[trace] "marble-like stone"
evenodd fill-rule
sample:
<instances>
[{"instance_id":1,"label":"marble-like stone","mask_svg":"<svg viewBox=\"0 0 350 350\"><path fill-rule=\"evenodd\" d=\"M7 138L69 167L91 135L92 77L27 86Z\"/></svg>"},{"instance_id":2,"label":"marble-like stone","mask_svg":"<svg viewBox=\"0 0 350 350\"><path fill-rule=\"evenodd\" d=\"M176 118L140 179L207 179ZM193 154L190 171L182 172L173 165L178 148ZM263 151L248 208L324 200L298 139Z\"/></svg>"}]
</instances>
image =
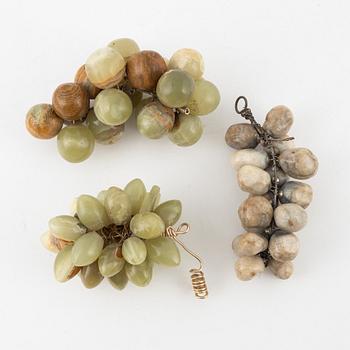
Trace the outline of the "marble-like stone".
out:
<instances>
[{"instance_id":1,"label":"marble-like stone","mask_svg":"<svg viewBox=\"0 0 350 350\"><path fill-rule=\"evenodd\" d=\"M247 281L252 279L253 278L259 273L263 272L265 270L265 266L263 261L261 257L257 256L243 256L239 258L238 258L235 264L235 271L238 278L239 279L243 281Z\"/></svg>"},{"instance_id":2,"label":"marble-like stone","mask_svg":"<svg viewBox=\"0 0 350 350\"><path fill-rule=\"evenodd\" d=\"M290 261L281 262L274 259L270 259L268 266L273 274L277 277L284 280L289 278L293 273L293 263Z\"/></svg>"},{"instance_id":3,"label":"marble-like stone","mask_svg":"<svg viewBox=\"0 0 350 350\"><path fill-rule=\"evenodd\" d=\"M261 195L266 193L269 189L271 184L271 179L269 174L265 171L255 166L249 165L244 165L238 170L237 177L238 183L241 189L246 192L257 195Z\"/></svg>"},{"instance_id":4,"label":"marble-like stone","mask_svg":"<svg viewBox=\"0 0 350 350\"><path fill-rule=\"evenodd\" d=\"M280 138L287 134L291 127L293 122L293 115L291 111L285 106L281 105L273 108L267 113L266 119L263 125L263 128L274 137Z\"/></svg>"},{"instance_id":5,"label":"marble-like stone","mask_svg":"<svg viewBox=\"0 0 350 350\"><path fill-rule=\"evenodd\" d=\"M279 198L282 203L294 203L299 205L304 209L308 207L312 200L313 196L313 191L311 186L305 183L297 181L289 181L283 185L279 194Z\"/></svg>"},{"instance_id":6,"label":"marble-like stone","mask_svg":"<svg viewBox=\"0 0 350 350\"><path fill-rule=\"evenodd\" d=\"M250 124L244 123L232 124L228 129L225 136L225 140L228 146L238 150L250 148L255 148L258 144L258 135L254 127Z\"/></svg>"},{"instance_id":7,"label":"marble-like stone","mask_svg":"<svg viewBox=\"0 0 350 350\"><path fill-rule=\"evenodd\" d=\"M284 172L290 176L296 179L307 179L315 175L318 169L318 162L317 158L309 149L303 148L292 148L284 151L279 157L279 163Z\"/></svg>"},{"instance_id":8,"label":"marble-like stone","mask_svg":"<svg viewBox=\"0 0 350 350\"><path fill-rule=\"evenodd\" d=\"M276 260L282 262L293 260L297 256L299 249L299 239L295 234L291 233L286 233L282 231L272 234L269 244L269 252L272 257Z\"/></svg>"},{"instance_id":9,"label":"marble-like stone","mask_svg":"<svg viewBox=\"0 0 350 350\"><path fill-rule=\"evenodd\" d=\"M271 203L267 199L262 196L253 196L246 199L241 205L238 210L239 217L241 221L242 225L247 231L252 232L262 232L264 228L268 227L270 225L273 215L273 209Z\"/></svg>"},{"instance_id":10,"label":"marble-like stone","mask_svg":"<svg viewBox=\"0 0 350 350\"><path fill-rule=\"evenodd\" d=\"M267 249L268 245L268 240L264 237L259 234L250 232L247 232L237 236L232 243L232 248L235 253L239 256L253 256Z\"/></svg>"},{"instance_id":11,"label":"marble-like stone","mask_svg":"<svg viewBox=\"0 0 350 350\"><path fill-rule=\"evenodd\" d=\"M307 214L305 210L300 206L296 204L292 203L289 203L280 205L275 209L274 213L274 217L276 225L282 230L289 232L295 232L299 231L304 228L307 222Z\"/></svg>"},{"instance_id":12,"label":"marble-like stone","mask_svg":"<svg viewBox=\"0 0 350 350\"><path fill-rule=\"evenodd\" d=\"M242 166L246 165L250 165L255 166L261 169L264 169L268 166L269 162L269 158L267 154L264 150L248 149L243 149L237 151L232 154L231 159L231 163L233 167L235 170L239 170Z\"/></svg>"}]
</instances>

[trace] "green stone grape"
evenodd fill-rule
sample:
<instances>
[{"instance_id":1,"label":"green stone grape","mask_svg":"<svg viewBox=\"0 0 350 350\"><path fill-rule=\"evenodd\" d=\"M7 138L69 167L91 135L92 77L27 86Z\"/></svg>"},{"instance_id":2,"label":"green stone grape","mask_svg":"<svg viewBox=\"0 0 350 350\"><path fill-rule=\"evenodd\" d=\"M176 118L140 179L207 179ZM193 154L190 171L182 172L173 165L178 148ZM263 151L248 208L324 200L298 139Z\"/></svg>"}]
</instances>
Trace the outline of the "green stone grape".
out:
<instances>
[{"instance_id":1,"label":"green stone grape","mask_svg":"<svg viewBox=\"0 0 350 350\"><path fill-rule=\"evenodd\" d=\"M132 209L131 202L128 196L124 191L119 189L117 190L111 190L110 188L107 192L104 202L107 214L112 222L117 225L121 225L124 224L130 220Z\"/></svg>"},{"instance_id":2,"label":"green stone grape","mask_svg":"<svg viewBox=\"0 0 350 350\"><path fill-rule=\"evenodd\" d=\"M98 267L100 272L102 276L107 277L111 277L115 275L120 272L123 268L125 263L125 260L121 257L117 256L117 252L118 248L117 244L110 244L104 248L98 260Z\"/></svg>"},{"instance_id":3,"label":"green stone grape","mask_svg":"<svg viewBox=\"0 0 350 350\"><path fill-rule=\"evenodd\" d=\"M76 218L72 216L66 215L60 215L62 216L57 216L53 218L49 221L49 229L52 234L57 238L67 241L74 241L79 238L82 234L86 233L86 228L81 225L80 221Z\"/></svg>"},{"instance_id":4,"label":"green stone grape","mask_svg":"<svg viewBox=\"0 0 350 350\"><path fill-rule=\"evenodd\" d=\"M145 195L139 211L141 213L149 212L153 211L156 206L158 205L160 198L160 190L159 186L153 186L151 189L151 191Z\"/></svg>"},{"instance_id":5,"label":"green stone grape","mask_svg":"<svg viewBox=\"0 0 350 350\"><path fill-rule=\"evenodd\" d=\"M128 279L125 272L125 268L123 268L119 273L109 278L109 281L111 285L115 288L119 290L123 290L126 286L128 282Z\"/></svg>"},{"instance_id":6,"label":"green stone grape","mask_svg":"<svg viewBox=\"0 0 350 350\"><path fill-rule=\"evenodd\" d=\"M161 103L170 108L183 107L187 105L190 100L192 94L195 86L193 78L187 73L181 70L174 69L167 72L162 75L158 82L156 90L157 96L161 102Z\"/></svg>"},{"instance_id":7,"label":"green stone grape","mask_svg":"<svg viewBox=\"0 0 350 350\"><path fill-rule=\"evenodd\" d=\"M79 218L83 225L85 225L88 229L93 230L98 230L110 224L110 221L107 215L106 211L104 207L100 202L100 201L93 197L89 195L82 195L78 197L77 204L77 214Z\"/></svg>"},{"instance_id":8,"label":"green stone grape","mask_svg":"<svg viewBox=\"0 0 350 350\"><path fill-rule=\"evenodd\" d=\"M87 125L90 130L94 136L97 143L106 145L115 143L120 140L124 132L125 126L123 124L116 126L112 126L104 124L98 119L95 114L92 108L87 115Z\"/></svg>"},{"instance_id":9,"label":"green stone grape","mask_svg":"<svg viewBox=\"0 0 350 350\"><path fill-rule=\"evenodd\" d=\"M110 88L101 91L97 96L95 100L94 111L96 116L103 124L115 126L123 124L129 119L131 115L133 110L132 103L128 95L122 91L114 88Z\"/></svg>"},{"instance_id":10,"label":"green stone grape","mask_svg":"<svg viewBox=\"0 0 350 350\"><path fill-rule=\"evenodd\" d=\"M95 262L89 265L82 267L80 273L80 277L83 284L86 288L90 289L95 287L100 284L104 277L101 274L99 270L97 262L95 260Z\"/></svg>"},{"instance_id":11,"label":"green stone grape","mask_svg":"<svg viewBox=\"0 0 350 350\"><path fill-rule=\"evenodd\" d=\"M158 238L147 240L145 242L147 249L147 255L149 259L156 263L168 266L176 266L180 264L181 259L180 254L178 248L175 243L171 238L165 237L158 237Z\"/></svg>"},{"instance_id":12,"label":"green stone grape","mask_svg":"<svg viewBox=\"0 0 350 350\"><path fill-rule=\"evenodd\" d=\"M137 236L144 239L150 239L158 237L162 235L165 231L165 225L161 218L157 214L150 212L142 213L137 214L131 219L130 226L131 231Z\"/></svg>"},{"instance_id":13,"label":"green stone grape","mask_svg":"<svg viewBox=\"0 0 350 350\"><path fill-rule=\"evenodd\" d=\"M102 237L96 232L90 232L81 236L74 244L72 250L72 261L75 266L86 266L96 261L101 254L104 245L104 241Z\"/></svg>"},{"instance_id":14,"label":"green stone grape","mask_svg":"<svg viewBox=\"0 0 350 350\"><path fill-rule=\"evenodd\" d=\"M76 267L73 262L72 257L72 246L68 245L60 251L58 253L55 260L54 267L54 271L55 277L58 282L65 282L71 279L72 278L79 272L80 268Z\"/></svg>"},{"instance_id":15,"label":"green stone grape","mask_svg":"<svg viewBox=\"0 0 350 350\"><path fill-rule=\"evenodd\" d=\"M81 162L87 159L92 153L94 149L95 141L94 137L90 130L84 125L79 124L77 125L70 125L62 129L59 133L57 137L57 144L58 150L61 156L66 160L70 162L75 163Z\"/></svg>"},{"instance_id":16,"label":"green stone grape","mask_svg":"<svg viewBox=\"0 0 350 350\"><path fill-rule=\"evenodd\" d=\"M202 79L196 81L194 91L188 104L190 110L190 114L194 116L206 115L210 113L216 109L220 102L220 95L219 91L215 85L207 80Z\"/></svg>"},{"instance_id":17,"label":"green stone grape","mask_svg":"<svg viewBox=\"0 0 350 350\"><path fill-rule=\"evenodd\" d=\"M196 143L200 138L203 132L203 128L201 120L196 116L192 116L180 115L177 120L174 127L168 135L169 139L174 143L179 146L190 146Z\"/></svg>"},{"instance_id":18,"label":"green stone grape","mask_svg":"<svg viewBox=\"0 0 350 350\"><path fill-rule=\"evenodd\" d=\"M145 260L142 264L136 265L126 264L125 269L125 271L126 275L131 282L137 286L142 287L143 287L147 286L150 282L152 278L152 271L153 267L151 262L147 260Z\"/></svg>"},{"instance_id":19,"label":"green stone grape","mask_svg":"<svg viewBox=\"0 0 350 350\"><path fill-rule=\"evenodd\" d=\"M139 212L142 203L146 193L146 189L144 183L139 179L134 179L127 184L124 190L124 191L129 197L131 204L131 211L132 215L134 215Z\"/></svg>"},{"instance_id":20,"label":"green stone grape","mask_svg":"<svg viewBox=\"0 0 350 350\"><path fill-rule=\"evenodd\" d=\"M144 241L139 238L135 237L130 237L124 241L122 247L122 254L124 258L128 263L132 265L136 265L140 264L144 262L147 256L147 250Z\"/></svg>"},{"instance_id":21,"label":"green stone grape","mask_svg":"<svg viewBox=\"0 0 350 350\"><path fill-rule=\"evenodd\" d=\"M141 50L140 49L138 45L134 40L127 38L122 38L111 41L108 45L110 47L117 50L122 56L125 59L129 58L132 55L139 52Z\"/></svg>"},{"instance_id":22,"label":"green stone grape","mask_svg":"<svg viewBox=\"0 0 350 350\"><path fill-rule=\"evenodd\" d=\"M169 200L159 205L154 211L157 215L159 215L165 224L166 227L175 224L179 219L181 215L182 210L182 206L180 201L178 200Z\"/></svg>"}]
</instances>

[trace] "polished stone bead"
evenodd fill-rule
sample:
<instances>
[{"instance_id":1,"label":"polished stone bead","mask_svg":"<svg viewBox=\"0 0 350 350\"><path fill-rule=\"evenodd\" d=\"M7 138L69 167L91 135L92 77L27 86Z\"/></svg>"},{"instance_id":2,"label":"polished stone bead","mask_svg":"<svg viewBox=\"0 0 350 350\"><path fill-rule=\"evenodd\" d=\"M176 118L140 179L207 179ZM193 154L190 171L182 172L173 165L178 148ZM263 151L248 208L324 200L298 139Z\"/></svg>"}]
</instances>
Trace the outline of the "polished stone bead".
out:
<instances>
[{"instance_id":1,"label":"polished stone bead","mask_svg":"<svg viewBox=\"0 0 350 350\"><path fill-rule=\"evenodd\" d=\"M276 260L282 262L293 260L297 256L299 249L299 240L297 236L292 233L279 232L272 234L269 244L269 252L272 257Z\"/></svg>"},{"instance_id":2,"label":"polished stone bead","mask_svg":"<svg viewBox=\"0 0 350 350\"><path fill-rule=\"evenodd\" d=\"M280 105L273 108L267 113L266 119L263 125L263 128L274 137L280 138L287 134L291 127L293 122L293 115L291 111L285 106Z\"/></svg>"},{"instance_id":3,"label":"polished stone bead","mask_svg":"<svg viewBox=\"0 0 350 350\"><path fill-rule=\"evenodd\" d=\"M219 91L215 85L209 81L202 79L195 81L195 85L193 93L189 102L188 106L190 110L190 114L200 116L206 115L212 112L216 109L220 102L220 95Z\"/></svg>"},{"instance_id":4,"label":"polished stone bead","mask_svg":"<svg viewBox=\"0 0 350 350\"><path fill-rule=\"evenodd\" d=\"M113 88L103 90L99 93L95 100L94 109L95 114L98 119L104 124L113 126L122 125L131 117L133 108L132 103L128 95L124 92L120 90Z\"/></svg>"},{"instance_id":5,"label":"polished stone bead","mask_svg":"<svg viewBox=\"0 0 350 350\"><path fill-rule=\"evenodd\" d=\"M159 186L153 185L150 191L151 192L146 193L143 199L139 212L142 213L152 212L158 206L160 198L160 190Z\"/></svg>"},{"instance_id":6,"label":"polished stone bead","mask_svg":"<svg viewBox=\"0 0 350 350\"><path fill-rule=\"evenodd\" d=\"M137 214L131 219L130 226L131 231L137 236L144 239L150 239L158 237L162 235L165 231L165 225L161 218L156 214L152 212L148 212L142 213Z\"/></svg>"},{"instance_id":7,"label":"polished stone bead","mask_svg":"<svg viewBox=\"0 0 350 350\"><path fill-rule=\"evenodd\" d=\"M287 174L279 167L277 165L276 170L276 175L278 186L280 186L284 184L289 178ZM268 172L271 178L271 182L274 182L275 175L273 166L272 165L265 169L266 172Z\"/></svg>"},{"instance_id":8,"label":"polished stone bead","mask_svg":"<svg viewBox=\"0 0 350 350\"><path fill-rule=\"evenodd\" d=\"M247 232L237 236L233 241L232 244L233 251L239 256L253 256L267 249L268 245L268 240L260 234L249 232Z\"/></svg>"},{"instance_id":9,"label":"polished stone bead","mask_svg":"<svg viewBox=\"0 0 350 350\"><path fill-rule=\"evenodd\" d=\"M132 209L131 202L128 195L123 190L117 189L119 190L108 190L104 202L105 207L107 214L112 222L117 225L122 225L127 223L131 219Z\"/></svg>"},{"instance_id":10,"label":"polished stone bead","mask_svg":"<svg viewBox=\"0 0 350 350\"><path fill-rule=\"evenodd\" d=\"M52 100L52 104L55 111L58 116L65 120L69 121L73 121L81 119L85 117L88 111L89 107L89 97L87 92L80 84L76 83L66 83L58 86L53 94Z\"/></svg>"},{"instance_id":11,"label":"polished stone bead","mask_svg":"<svg viewBox=\"0 0 350 350\"><path fill-rule=\"evenodd\" d=\"M261 195L267 193L271 185L271 179L269 174L265 171L255 166L249 165L244 165L238 170L237 175L238 183L241 189L246 192L257 195Z\"/></svg>"},{"instance_id":12,"label":"polished stone bead","mask_svg":"<svg viewBox=\"0 0 350 350\"><path fill-rule=\"evenodd\" d=\"M147 251L146 246L143 240L137 237L132 236L132 237L127 238L123 243L122 248L122 255L126 262L127 261L129 264L134 265L138 265L144 262L147 256Z\"/></svg>"},{"instance_id":13,"label":"polished stone bead","mask_svg":"<svg viewBox=\"0 0 350 350\"><path fill-rule=\"evenodd\" d=\"M54 137L58 134L62 127L63 123L63 119L57 116L51 104L39 104L32 107L28 112L26 118L26 127L30 134L35 137L41 139L49 139Z\"/></svg>"},{"instance_id":14,"label":"polished stone bead","mask_svg":"<svg viewBox=\"0 0 350 350\"><path fill-rule=\"evenodd\" d=\"M187 73L181 70L169 70L159 78L156 90L157 96L161 103L168 107L173 108L178 108L187 106L194 91L195 84L193 78Z\"/></svg>"},{"instance_id":15,"label":"polished stone bead","mask_svg":"<svg viewBox=\"0 0 350 350\"><path fill-rule=\"evenodd\" d=\"M180 264L181 259L178 247L172 239L167 237L159 237L154 239L150 239L145 241L147 249L147 255L149 259L156 263L168 266L176 266Z\"/></svg>"},{"instance_id":16,"label":"polished stone bead","mask_svg":"<svg viewBox=\"0 0 350 350\"><path fill-rule=\"evenodd\" d=\"M87 76L85 68L85 65L82 65L78 70L76 73L74 81L82 86L87 92L90 99L95 99L95 98L101 90L90 82Z\"/></svg>"},{"instance_id":17,"label":"polished stone bead","mask_svg":"<svg viewBox=\"0 0 350 350\"><path fill-rule=\"evenodd\" d=\"M57 253L61 250L68 245L72 245L73 244L71 241L67 241L57 238L49 231L48 231L41 235L40 239L43 246L48 250L54 253Z\"/></svg>"},{"instance_id":18,"label":"polished stone bead","mask_svg":"<svg viewBox=\"0 0 350 350\"><path fill-rule=\"evenodd\" d=\"M188 116L182 114L177 117L173 129L169 132L168 136L171 141L175 144L182 147L190 146L196 143L201 137L203 133L203 126L201 121L199 117L195 116Z\"/></svg>"},{"instance_id":19,"label":"polished stone bead","mask_svg":"<svg viewBox=\"0 0 350 350\"><path fill-rule=\"evenodd\" d=\"M65 282L69 280L75 276L80 271L80 267L75 266L72 259L72 246L70 245L64 248L60 251L58 253L55 260L54 267L54 271L55 277L58 282Z\"/></svg>"},{"instance_id":20,"label":"polished stone bead","mask_svg":"<svg viewBox=\"0 0 350 350\"><path fill-rule=\"evenodd\" d=\"M116 244L110 244L104 248L99 258L98 259L98 267L101 274L105 277L111 277L115 275L121 271L123 269L125 262L124 258L118 254L118 245Z\"/></svg>"},{"instance_id":21,"label":"polished stone bead","mask_svg":"<svg viewBox=\"0 0 350 350\"><path fill-rule=\"evenodd\" d=\"M268 154L263 150L247 149L243 149L237 151L233 153L231 159L231 163L233 167L235 170L239 170L242 166L247 165L251 165L257 167L261 169L265 169L268 165L269 163L269 159Z\"/></svg>"},{"instance_id":22,"label":"polished stone bead","mask_svg":"<svg viewBox=\"0 0 350 350\"><path fill-rule=\"evenodd\" d=\"M104 207L100 202L100 201L93 197L89 195L82 195L78 197L77 204L77 214L79 218L83 225L84 225L91 230L98 230L110 224L110 221Z\"/></svg>"},{"instance_id":23,"label":"polished stone bead","mask_svg":"<svg viewBox=\"0 0 350 350\"><path fill-rule=\"evenodd\" d=\"M285 183L281 189L279 194L279 198L282 203L294 203L299 205L304 209L308 207L312 200L313 196L313 191L311 186L305 183L297 181L290 181Z\"/></svg>"},{"instance_id":24,"label":"polished stone bead","mask_svg":"<svg viewBox=\"0 0 350 350\"><path fill-rule=\"evenodd\" d=\"M296 179L306 179L310 178L315 175L318 169L318 161L316 156L309 150L305 148L295 148L284 151L279 157L279 163L284 172L290 176Z\"/></svg>"},{"instance_id":25,"label":"polished stone bead","mask_svg":"<svg viewBox=\"0 0 350 350\"><path fill-rule=\"evenodd\" d=\"M279 228L288 232L296 232L301 230L306 225L307 221L307 214L305 210L300 206L296 204L292 203L288 203L280 205L275 209L274 214L275 223Z\"/></svg>"},{"instance_id":26,"label":"polished stone bead","mask_svg":"<svg viewBox=\"0 0 350 350\"><path fill-rule=\"evenodd\" d=\"M75 217L67 215L60 215L62 216L57 216L49 220L49 229L52 234L57 238L67 241L74 241L87 231L85 227L81 224L79 220Z\"/></svg>"},{"instance_id":27,"label":"polished stone bead","mask_svg":"<svg viewBox=\"0 0 350 350\"><path fill-rule=\"evenodd\" d=\"M128 282L128 278L126 275L125 270L125 266L119 273L113 276L108 279L111 285L115 288L119 290L123 290L126 286Z\"/></svg>"},{"instance_id":28,"label":"polished stone bead","mask_svg":"<svg viewBox=\"0 0 350 350\"><path fill-rule=\"evenodd\" d=\"M124 132L125 127L124 124L114 126L103 124L96 116L93 109L90 109L87 118L87 126L94 136L97 143L107 145L116 143L120 140Z\"/></svg>"},{"instance_id":29,"label":"polished stone bead","mask_svg":"<svg viewBox=\"0 0 350 350\"><path fill-rule=\"evenodd\" d=\"M86 266L92 263L97 260L103 250L104 242L103 238L96 232L90 232L83 235L77 240L75 242L72 249L72 260L75 266Z\"/></svg>"},{"instance_id":30,"label":"polished stone bead","mask_svg":"<svg viewBox=\"0 0 350 350\"><path fill-rule=\"evenodd\" d=\"M267 199L262 196L252 196L247 199L243 202L239 208L238 212L242 225L247 231L252 232L262 232L264 228L268 227L270 225L273 215L273 209L271 203Z\"/></svg>"},{"instance_id":31,"label":"polished stone bead","mask_svg":"<svg viewBox=\"0 0 350 350\"><path fill-rule=\"evenodd\" d=\"M132 215L134 215L138 213L141 207L143 201L146 194L146 189L144 183L139 179L134 179L127 184L124 190L124 191L129 197L129 198L131 205L131 211Z\"/></svg>"},{"instance_id":32,"label":"polished stone bead","mask_svg":"<svg viewBox=\"0 0 350 350\"><path fill-rule=\"evenodd\" d=\"M289 278L293 273L293 263L290 261L281 262L274 259L270 259L268 265L268 266L273 274L277 277L284 280Z\"/></svg>"},{"instance_id":33,"label":"polished stone bead","mask_svg":"<svg viewBox=\"0 0 350 350\"><path fill-rule=\"evenodd\" d=\"M159 215L165 224L166 227L173 225L178 221L181 215L182 211L182 205L180 201L178 200L169 200L159 205L154 211L157 215Z\"/></svg>"},{"instance_id":34,"label":"polished stone bead","mask_svg":"<svg viewBox=\"0 0 350 350\"><path fill-rule=\"evenodd\" d=\"M145 50L134 54L128 59L127 64L127 73L128 81L131 87L142 90L149 91L153 91L156 89L157 83L160 78L167 70L167 66L162 56L158 53L154 51Z\"/></svg>"},{"instance_id":35,"label":"polished stone bead","mask_svg":"<svg viewBox=\"0 0 350 350\"><path fill-rule=\"evenodd\" d=\"M126 61L130 56L131 56L136 53L137 53L141 50L140 49L138 45L134 40L127 38L122 38L111 41L108 45L108 46L112 48L117 50L122 56Z\"/></svg>"},{"instance_id":36,"label":"polished stone bead","mask_svg":"<svg viewBox=\"0 0 350 350\"><path fill-rule=\"evenodd\" d=\"M174 111L170 108L164 106L158 102L151 102L144 107L137 116L137 127L140 133L145 136L151 139L158 139L168 132L173 128L175 120L175 115Z\"/></svg>"},{"instance_id":37,"label":"polished stone bead","mask_svg":"<svg viewBox=\"0 0 350 350\"><path fill-rule=\"evenodd\" d=\"M250 148L255 148L258 144L258 135L256 131L252 125L244 123L237 123L239 124L234 124L229 127L226 132L225 136L225 140L228 146L238 150Z\"/></svg>"},{"instance_id":38,"label":"polished stone bead","mask_svg":"<svg viewBox=\"0 0 350 350\"><path fill-rule=\"evenodd\" d=\"M119 83L124 79L126 62L120 53L116 50L110 47L106 47L97 50L90 55L87 60L85 66L87 76L91 83L99 88L104 89L110 88L115 86Z\"/></svg>"},{"instance_id":39,"label":"polished stone bead","mask_svg":"<svg viewBox=\"0 0 350 350\"><path fill-rule=\"evenodd\" d=\"M89 289L94 288L99 285L102 281L104 277L101 274L99 270L97 262L95 260L95 262L89 265L82 267L80 273L80 277L82 282L85 287Z\"/></svg>"},{"instance_id":40,"label":"polished stone bead","mask_svg":"<svg viewBox=\"0 0 350 350\"><path fill-rule=\"evenodd\" d=\"M126 264L125 268L125 272L130 282L131 282L137 286L142 287L143 287L147 286L150 282L152 278L152 273L153 267L151 262L147 260L142 263L143 264L136 265Z\"/></svg>"},{"instance_id":41,"label":"polished stone bead","mask_svg":"<svg viewBox=\"0 0 350 350\"><path fill-rule=\"evenodd\" d=\"M177 50L170 59L169 64L169 69L180 69L190 74L193 78L197 80L201 78L204 72L204 63L202 55L197 51L193 49L187 48Z\"/></svg>"},{"instance_id":42,"label":"polished stone bead","mask_svg":"<svg viewBox=\"0 0 350 350\"><path fill-rule=\"evenodd\" d=\"M252 279L258 274L264 271L265 270L265 266L263 261L261 257L257 256L243 256L238 258L235 264L235 271L238 278L239 279L243 281L247 281Z\"/></svg>"},{"instance_id":43,"label":"polished stone bead","mask_svg":"<svg viewBox=\"0 0 350 350\"><path fill-rule=\"evenodd\" d=\"M93 135L89 129L85 125L79 124L74 125L70 125L62 129L59 133L57 139L57 147L60 154L64 159L70 162L74 163L78 163L83 161L87 159L92 153L94 149L95 144L95 140Z\"/></svg>"}]
</instances>

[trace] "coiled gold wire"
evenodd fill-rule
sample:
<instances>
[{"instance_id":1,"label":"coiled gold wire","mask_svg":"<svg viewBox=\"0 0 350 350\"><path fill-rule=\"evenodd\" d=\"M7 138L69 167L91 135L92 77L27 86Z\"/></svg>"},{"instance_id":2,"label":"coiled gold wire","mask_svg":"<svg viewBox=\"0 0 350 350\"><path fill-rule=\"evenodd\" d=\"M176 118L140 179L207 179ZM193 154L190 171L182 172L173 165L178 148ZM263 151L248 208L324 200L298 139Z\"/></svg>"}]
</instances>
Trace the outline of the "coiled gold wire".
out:
<instances>
[{"instance_id":1,"label":"coiled gold wire","mask_svg":"<svg viewBox=\"0 0 350 350\"><path fill-rule=\"evenodd\" d=\"M204 273L202 270L202 262L199 256L186 247L177 237L179 235L188 233L190 230L190 226L186 223L182 223L176 230L173 226L168 226L163 236L168 237L172 239L177 243L188 253L196 259L199 263L199 268L196 269L194 268L190 270L192 286L195 296L200 299L205 299L208 295L208 290L205 279Z\"/></svg>"}]
</instances>

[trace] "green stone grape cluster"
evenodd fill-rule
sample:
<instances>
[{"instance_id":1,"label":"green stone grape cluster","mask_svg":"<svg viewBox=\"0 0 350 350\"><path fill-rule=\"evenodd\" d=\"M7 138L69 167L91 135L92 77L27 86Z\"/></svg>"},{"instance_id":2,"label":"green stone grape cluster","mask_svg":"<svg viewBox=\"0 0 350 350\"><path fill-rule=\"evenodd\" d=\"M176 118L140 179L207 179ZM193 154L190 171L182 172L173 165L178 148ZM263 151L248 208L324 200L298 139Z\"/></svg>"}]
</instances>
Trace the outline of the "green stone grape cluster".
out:
<instances>
[{"instance_id":1,"label":"green stone grape cluster","mask_svg":"<svg viewBox=\"0 0 350 350\"><path fill-rule=\"evenodd\" d=\"M203 78L204 68L203 58L200 53L192 49L181 49L175 52L169 61L157 52L148 50L141 51L136 42L130 39L123 38L112 41L109 45L93 52L87 59L85 64L77 71L74 82L59 85L52 96L52 104L37 104L27 112L26 123L27 130L34 136L40 139L48 139L57 136L57 145L59 153L65 160L75 163L84 161L92 154L96 142L102 144L113 144L120 140L125 128L125 123L134 115L137 119L137 128L141 134L151 139L158 139L165 135L178 146L191 146L199 140L203 132L201 117L214 111L220 102L220 95L216 86Z\"/></svg>"},{"instance_id":2,"label":"green stone grape cluster","mask_svg":"<svg viewBox=\"0 0 350 350\"><path fill-rule=\"evenodd\" d=\"M84 194L74 200L72 208L73 215L60 215L49 220L48 230L42 237L42 243L48 250L57 253L54 264L54 272L56 280L64 283L79 274L83 285L87 288L95 288L106 277L112 286L120 290L124 289L129 281L135 285L141 287L147 286L152 278L154 263L170 267L179 265L181 258L177 245L172 238L165 236L166 229L176 223L181 216L182 206L180 200L169 200L159 205L160 191L159 186L154 186L147 192L144 183L139 179L134 179L125 186L124 190L114 186L102 191L95 197Z\"/></svg>"}]
</instances>

